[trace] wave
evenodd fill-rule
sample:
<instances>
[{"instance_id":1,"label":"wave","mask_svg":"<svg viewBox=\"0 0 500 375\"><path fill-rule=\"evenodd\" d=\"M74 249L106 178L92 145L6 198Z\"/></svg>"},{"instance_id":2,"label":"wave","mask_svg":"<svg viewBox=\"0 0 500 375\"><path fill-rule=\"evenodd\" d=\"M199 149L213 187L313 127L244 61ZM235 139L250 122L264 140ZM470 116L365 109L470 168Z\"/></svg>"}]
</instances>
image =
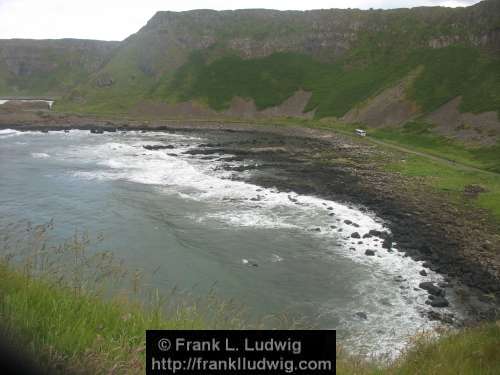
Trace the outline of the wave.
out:
<instances>
[{"instance_id":1,"label":"wave","mask_svg":"<svg viewBox=\"0 0 500 375\"><path fill-rule=\"evenodd\" d=\"M50 157L50 155L46 153L31 153L31 156L36 159L45 159Z\"/></svg>"}]
</instances>

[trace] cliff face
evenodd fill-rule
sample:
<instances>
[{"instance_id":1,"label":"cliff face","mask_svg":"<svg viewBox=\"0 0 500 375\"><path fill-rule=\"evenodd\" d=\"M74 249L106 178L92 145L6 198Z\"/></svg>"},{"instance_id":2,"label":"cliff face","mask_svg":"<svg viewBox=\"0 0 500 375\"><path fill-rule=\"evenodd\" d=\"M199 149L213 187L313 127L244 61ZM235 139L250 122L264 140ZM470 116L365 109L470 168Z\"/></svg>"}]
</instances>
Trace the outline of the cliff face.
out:
<instances>
[{"instance_id":1,"label":"cliff face","mask_svg":"<svg viewBox=\"0 0 500 375\"><path fill-rule=\"evenodd\" d=\"M177 13L173 12L159 12L135 36L170 38L171 42L180 48L190 50L214 47L224 47L244 58L261 58L277 52L294 52L307 54L324 61L332 61L344 55L353 48L364 38L369 37L377 41L380 47L401 46L408 48L430 47L440 48L459 43L495 48L500 48L498 37L500 30L500 1L490 0L468 8L455 8L425 7L409 9L383 10L342 10L338 9L305 11L242 10L217 12L209 10L200 10Z\"/></svg>"},{"instance_id":2,"label":"cliff face","mask_svg":"<svg viewBox=\"0 0 500 375\"><path fill-rule=\"evenodd\" d=\"M120 43L70 40L50 41L0 41L0 94L61 95L60 108L101 112L144 112L146 108L157 108L159 112L171 113L174 108L207 108L225 113L233 113L233 104L237 98L254 103L258 112L280 105L297 92L308 92L309 100L302 110L317 117L353 115L355 109L389 87L396 87L415 71L421 72L397 95L410 110L401 112L415 114L431 112L458 96L462 97L461 110L474 113L500 110L500 0L487 0L467 8L424 7L411 9L379 10L340 10L286 11L263 10L159 12L139 31ZM167 102L165 109L158 107Z\"/></svg>"},{"instance_id":3,"label":"cliff face","mask_svg":"<svg viewBox=\"0 0 500 375\"><path fill-rule=\"evenodd\" d=\"M86 40L65 39L61 40L14 40L0 40L0 95L12 96L27 95L43 95L47 96L62 94L79 83L93 73L99 70L110 58L118 43Z\"/></svg>"}]
</instances>

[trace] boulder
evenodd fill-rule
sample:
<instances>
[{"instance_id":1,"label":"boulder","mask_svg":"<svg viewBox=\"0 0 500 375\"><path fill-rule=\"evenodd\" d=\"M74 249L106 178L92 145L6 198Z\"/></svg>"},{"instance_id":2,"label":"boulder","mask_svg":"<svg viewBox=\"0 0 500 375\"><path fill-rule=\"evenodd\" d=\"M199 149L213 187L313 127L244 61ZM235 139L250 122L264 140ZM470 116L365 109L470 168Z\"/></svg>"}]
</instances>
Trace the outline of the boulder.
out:
<instances>
[{"instance_id":1,"label":"boulder","mask_svg":"<svg viewBox=\"0 0 500 375\"><path fill-rule=\"evenodd\" d=\"M365 251L365 255L369 256L373 256L375 255L375 251L373 250L368 249Z\"/></svg>"},{"instance_id":2,"label":"boulder","mask_svg":"<svg viewBox=\"0 0 500 375\"><path fill-rule=\"evenodd\" d=\"M367 318L367 314L364 312L357 312L355 315L361 319L366 320Z\"/></svg>"},{"instance_id":3,"label":"boulder","mask_svg":"<svg viewBox=\"0 0 500 375\"><path fill-rule=\"evenodd\" d=\"M428 299L425 303L433 307L440 308L446 307L449 306L449 303L446 298L442 297L435 296L433 299Z\"/></svg>"},{"instance_id":4,"label":"boulder","mask_svg":"<svg viewBox=\"0 0 500 375\"><path fill-rule=\"evenodd\" d=\"M419 284L419 286L420 288L425 290L430 294L436 296L444 296L445 294L444 290L443 290L437 286L432 282L423 282Z\"/></svg>"},{"instance_id":5,"label":"boulder","mask_svg":"<svg viewBox=\"0 0 500 375\"><path fill-rule=\"evenodd\" d=\"M158 150L167 149L171 149L176 148L172 145L144 145L143 148L147 150Z\"/></svg>"}]
</instances>

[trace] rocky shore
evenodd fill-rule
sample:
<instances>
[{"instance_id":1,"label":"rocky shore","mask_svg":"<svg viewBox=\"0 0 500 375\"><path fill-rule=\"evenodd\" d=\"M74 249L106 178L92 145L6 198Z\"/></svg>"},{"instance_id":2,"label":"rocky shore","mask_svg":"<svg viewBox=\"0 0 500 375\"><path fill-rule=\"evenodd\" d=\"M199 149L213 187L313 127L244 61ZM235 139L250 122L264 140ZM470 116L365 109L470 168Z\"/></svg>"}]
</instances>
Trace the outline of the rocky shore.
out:
<instances>
[{"instance_id":1,"label":"rocky shore","mask_svg":"<svg viewBox=\"0 0 500 375\"><path fill-rule=\"evenodd\" d=\"M385 235L381 251L390 251L394 248L417 260L425 260L421 275L425 277L427 268L447 276L446 281L440 285L424 284L419 287L429 292L429 305L438 308L447 306L446 289L454 289L462 293L464 304L477 319L494 319L497 315L500 294L498 229L484 218L482 213L467 207L459 207L418 181L383 171L380 166L396 156L386 151L339 135L330 137L318 131L305 136L277 136L273 134L252 131L243 138L239 136L234 142L208 144L190 152L208 154L221 151L232 154L239 160L252 160L245 168L263 171L267 169L269 173L252 173L251 182L266 187L276 187L281 190L314 195L356 206L373 212L384 220L391 231L391 235ZM360 241L372 234L360 231L352 234ZM375 256L375 250L367 250L366 256Z\"/></svg>"},{"instance_id":2,"label":"rocky shore","mask_svg":"<svg viewBox=\"0 0 500 375\"><path fill-rule=\"evenodd\" d=\"M53 115L33 120L19 119L7 123L0 114L0 128L11 128L19 130L63 130L77 128L95 132L136 130L203 131L212 141L191 152L209 155L218 152L230 153L239 160L248 161L242 169L251 169L273 173L253 173L250 178L253 183L266 187L275 187L281 190L314 195L360 207L373 212L384 220L392 234L384 239L383 249L376 251L391 251L393 247L417 260L425 260L421 275L425 276L427 268L446 275L446 282L441 285L424 284L419 286L429 292L429 304L435 308L430 314L430 319L452 320L439 312L439 308L447 306L446 294L449 289L463 296L463 305L476 320L494 319L498 316L500 296L500 245L498 229L481 211L451 203L445 196L434 191L421 181L385 171L381 168L394 158L403 157L364 142L331 132L307 128L249 124L242 123L158 121L154 123L111 119L107 120L78 116ZM218 142L220 132L234 132L234 137L223 137L225 142ZM360 237L370 235L359 232Z\"/></svg>"}]
</instances>

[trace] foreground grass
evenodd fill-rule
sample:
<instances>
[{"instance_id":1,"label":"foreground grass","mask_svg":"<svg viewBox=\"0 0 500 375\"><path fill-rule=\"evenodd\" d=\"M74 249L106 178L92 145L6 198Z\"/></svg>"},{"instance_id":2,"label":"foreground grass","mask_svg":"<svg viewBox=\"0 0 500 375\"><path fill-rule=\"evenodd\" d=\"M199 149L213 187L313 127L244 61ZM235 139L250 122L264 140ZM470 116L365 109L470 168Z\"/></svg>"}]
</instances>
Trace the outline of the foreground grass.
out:
<instances>
[{"instance_id":1,"label":"foreground grass","mask_svg":"<svg viewBox=\"0 0 500 375\"><path fill-rule=\"evenodd\" d=\"M117 300L105 302L96 296L61 287L47 280L31 279L0 265L0 310L3 328L12 333L20 340L19 345L29 348L32 355L40 362L45 365L62 363L64 368L74 371L80 369L93 369L89 372L106 373L113 368L118 373L141 373L144 365L145 329L202 329L207 327L208 323L194 311L187 309L179 309L176 314L165 316L160 308L147 310L136 303Z\"/></svg>"},{"instance_id":2,"label":"foreground grass","mask_svg":"<svg viewBox=\"0 0 500 375\"><path fill-rule=\"evenodd\" d=\"M71 239L55 245L51 239L53 223L34 226L28 223L10 225L0 237L0 328L9 338L1 341L14 343L32 357L34 361L49 369L49 373L132 374L144 373L145 353L145 330L150 329L241 329L244 325L242 308L230 301L221 301L212 292L201 298L195 298L187 293L172 289L168 295L160 295L157 290L150 290L141 285L139 269L130 274L120 261L116 261L111 253L98 251L96 247L100 238L90 239L88 235L76 233Z\"/></svg>"}]
</instances>

